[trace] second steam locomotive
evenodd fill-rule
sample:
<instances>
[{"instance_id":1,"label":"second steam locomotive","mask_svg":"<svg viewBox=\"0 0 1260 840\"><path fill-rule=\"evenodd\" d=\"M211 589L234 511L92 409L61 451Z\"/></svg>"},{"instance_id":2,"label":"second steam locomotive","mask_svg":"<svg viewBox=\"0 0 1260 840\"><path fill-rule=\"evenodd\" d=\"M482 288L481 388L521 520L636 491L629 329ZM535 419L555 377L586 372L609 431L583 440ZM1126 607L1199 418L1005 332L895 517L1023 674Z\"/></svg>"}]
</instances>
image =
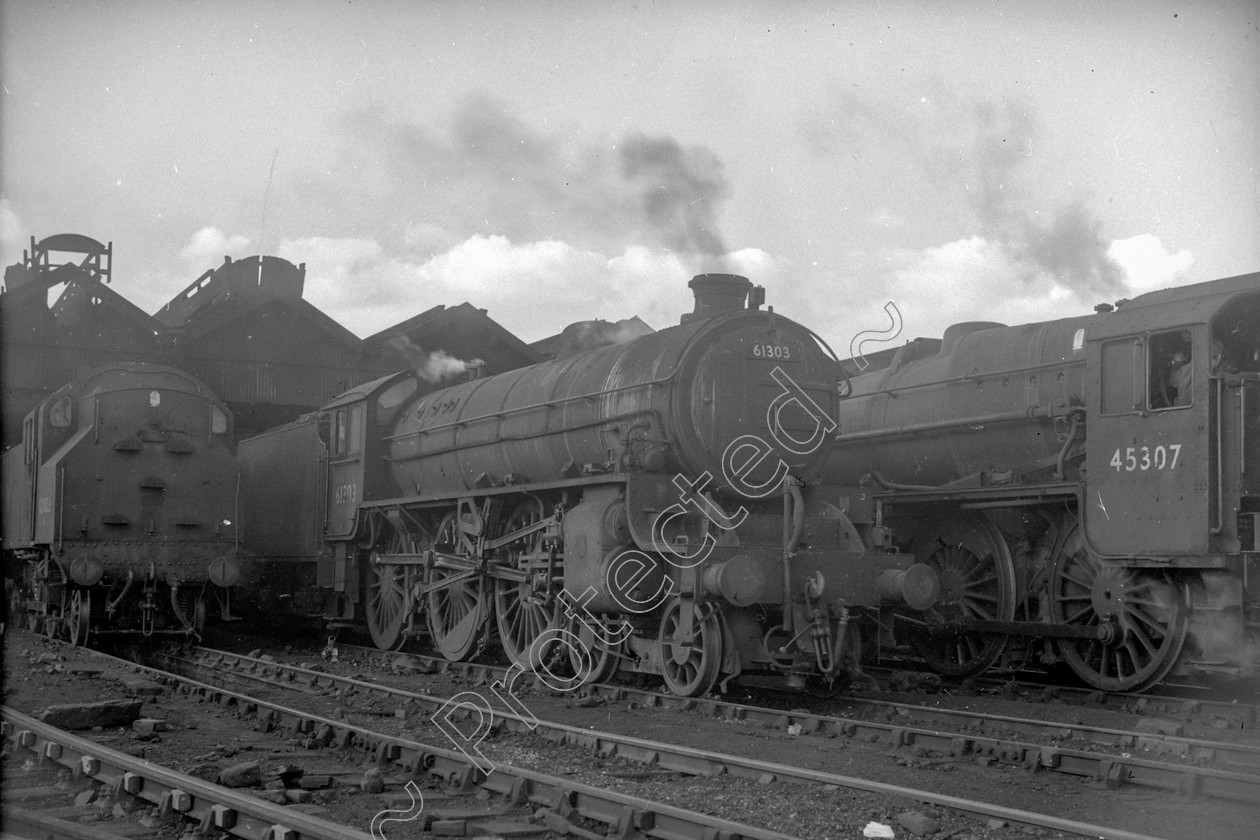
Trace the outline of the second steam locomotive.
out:
<instances>
[{"instance_id":1,"label":"second steam locomotive","mask_svg":"<svg viewBox=\"0 0 1260 840\"><path fill-rule=\"evenodd\" d=\"M237 552L238 469L230 448L232 417L226 406L198 379L173 368L141 363L115 363L84 373L39 404L23 421L22 442L3 455L4 501L3 541L9 620L23 620L29 628L85 645L97 638L189 637L201 633L210 610L229 616L229 593L242 571Z\"/></svg>"},{"instance_id":2,"label":"second steam locomotive","mask_svg":"<svg viewBox=\"0 0 1260 840\"><path fill-rule=\"evenodd\" d=\"M940 601L920 625L902 621L910 644L937 670L958 675L982 672L1002 657L1065 664L1090 686L1140 692L1177 670L1234 674L1254 668L1260 628L1256 594L1260 569L1260 275L1253 274L1141 295L1082 317L1011 327L982 322L954 325L939 342L918 340L901 348L887 367L855 378L853 395L840 405L841 434L830 452L825 481L868 489L871 503L858 521L880 522L895 546L935 569L942 583Z\"/></svg>"}]
</instances>

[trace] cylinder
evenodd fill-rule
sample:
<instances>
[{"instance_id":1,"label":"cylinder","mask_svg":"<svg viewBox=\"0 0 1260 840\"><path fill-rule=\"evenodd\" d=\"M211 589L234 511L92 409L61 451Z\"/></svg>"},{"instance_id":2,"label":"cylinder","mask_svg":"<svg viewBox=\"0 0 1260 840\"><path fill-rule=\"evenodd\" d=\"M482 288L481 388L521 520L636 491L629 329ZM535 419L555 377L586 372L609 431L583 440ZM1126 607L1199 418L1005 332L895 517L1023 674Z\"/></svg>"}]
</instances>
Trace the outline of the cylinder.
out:
<instances>
[{"instance_id":1,"label":"cylinder","mask_svg":"<svg viewBox=\"0 0 1260 840\"><path fill-rule=\"evenodd\" d=\"M922 563L916 563L906 570L892 569L881 572L877 580L877 590L882 601L891 602L903 602L913 609L922 611L930 608L937 602L940 592L940 581L938 573L931 567Z\"/></svg>"}]
</instances>

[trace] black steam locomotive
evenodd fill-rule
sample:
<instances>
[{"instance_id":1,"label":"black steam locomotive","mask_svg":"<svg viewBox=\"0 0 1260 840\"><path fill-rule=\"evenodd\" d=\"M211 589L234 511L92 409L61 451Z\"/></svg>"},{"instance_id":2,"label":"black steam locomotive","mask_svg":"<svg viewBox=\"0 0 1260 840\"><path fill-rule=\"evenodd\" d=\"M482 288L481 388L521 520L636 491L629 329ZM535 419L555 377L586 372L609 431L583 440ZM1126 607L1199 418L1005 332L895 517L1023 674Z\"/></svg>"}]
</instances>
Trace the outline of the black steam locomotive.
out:
<instances>
[{"instance_id":1,"label":"black steam locomotive","mask_svg":"<svg viewBox=\"0 0 1260 840\"><path fill-rule=\"evenodd\" d=\"M22 443L3 453L3 544L9 620L84 645L98 637L193 636L201 631L210 608L229 613L228 591L242 571L236 553L238 468L229 447L232 418L226 406L195 378L172 368L140 363L110 364L80 376L40 403L23 421Z\"/></svg>"},{"instance_id":2,"label":"black steam locomotive","mask_svg":"<svg viewBox=\"0 0 1260 840\"><path fill-rule=\"evenodd\" d=\"M692 280L696 309L672 329L501 375L439 388L409 371L351 389L321 411L241 444L248 546L266 562L268 586L338 621L364 622L382 649L425 634L447 658L466 659L497 646L515 663L536 669L565 656L584 679L618 670L659 673L674 692L696 696L741 673L777 672L790 684L855 675L872 650L911 649L945 674L975 674L1003 660L1062 662L1098 688L1139 691L1179 668L1239 674L1254 669L1260 478L1260 274L1144 295L1085 317L1014 327L985 323L956 324L940 341L917 340L902 347L887 366L847 380L843 367L809 329L761 308L762 293L742 277L704 274Z\"/></svg>"},{"instance_id":3,"label":"black steam locomotive","mask_svg":"<svg viewBox=\"0 0 1260 840\"><path fill-rule=\"evenodd\" d=\"M521 668L552 668L567 658L580 681L617 669L660 674L673 692L695 696L742 672L775 672L795 684L854 672L861 633L899 609L919 615L934 604L938 573L912 556L875 545L876 526L851 520L838 493L817 483L835 441L835 419L846 383L842 366L812 331L761 306L763 293L742 276L701 275L692 280L696 309L671 329L522 369L436 389L409 371L355 388L315 414L240 444L247 547L269 561L268 579L283 592L314 571L308 590L331 617L363 620L381 649L427 632L437 650L452 660L467 659L494 645Z\"/></svg>"},{"instance_id":4,"label":"black steam locomotive","mask_svg":"<svg viewBox=\"0 0 1260 840\"><path fill-rule=\"evenodd\" d=\"M1178 669L1233 674L1253 670L1260 633L1260 329L1260 273L1141 295L1088 316L1014 327L985 323L955 324L940 341L917 340L900 348L887 367L855 377L851 396L839 404L840 435L828 455L823 481L862 489L845 509L852 520L881 528L883 543L918 558L939 574L940 601L919 620L899 615L899 632L934 667L949 674L977 674L1002 658L1066 663L1085 682L1103 689L1141 691Z\"/></svg>"}]
</instances>

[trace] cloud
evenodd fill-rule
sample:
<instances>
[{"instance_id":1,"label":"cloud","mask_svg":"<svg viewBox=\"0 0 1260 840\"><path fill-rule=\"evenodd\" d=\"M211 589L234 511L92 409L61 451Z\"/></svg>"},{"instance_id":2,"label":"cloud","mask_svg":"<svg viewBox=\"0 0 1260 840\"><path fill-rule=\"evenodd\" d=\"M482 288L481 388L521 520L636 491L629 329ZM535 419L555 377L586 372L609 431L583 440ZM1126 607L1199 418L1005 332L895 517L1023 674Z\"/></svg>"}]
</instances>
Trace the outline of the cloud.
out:
<instances>
[{"instance_id":1,"label":"cloud","mask_svg":"<svg viewBox=\"0 0 1260 840\"><path fill-rule=\"evenodd\" d=\"M282 242L278 255L295 262L307 263L306 299L363 337L439 304L454 305L467 301L487 310L491 317L529 342L559 332L571 322L596 319L617 321L637 314L656 328L676 323L680 313L691 310L691 294L685 285L692 272L687 261L670 252L634 244L610 255L551 239L516 243L504 236L475 235L440 253L420 258L404 253L390 252L374 239L314 237ZM772 258L754 250L731 255L732 264L774 271Z\"/></svg>"},{"instance_id":2,"label":"cloud","mask_svg":"<svg viewBox=\"0 0 1260 840\"><path fill-rule=\"evenodd\" d=\"M236 258L250 255L243 252L250 246L251 240L241 235L227 235L216 227L207 226L201 228L194 233L189 242L179 251L179 257L194 271L199 272L220 266L225 256Z\"/></svg>"},{"instance_id":3,"label":"cloud","mask_svg":"<svg viewBox=\"0 0 1260 840\"><path fill-rule=\"evenodd\" d=\"M720 205L731 193L721 160L707 147L685 145L670 136L628 131L620 136L584 139L572 126L532 126L506 103L482 93L465 95L448 111L425 123L394 115L382 105L371 105L344 112L335 124L338 148L333 164L300 173L293 188L282 192L287 229L309 234L373 236L386 250L437 253L475 235L501 235L516 243L561 239L577 248L614 254L631 245L664 248L699 257L716 255L725 250L716 222Z\"/></svg>"},{"instance_id":4,"label":"cloud","mask_svg":"<svg viewBox=\"0 0 1260 840\"><path fill-rule=\"evenodd\" d=\"M1122 294L1124 273L1107 251L1111 240L1085 194L1070 193L1064 198L1047 199L1060 191L1054 179L1047 177L1035 152L1041 133L1028 102L1020 98L970 99L941 88L915 100L893 97L881 99L847 90L834 91L831 100L802 123L802 136L819 157L851 161L856 194L876 196L879 202L863 215L880 237L923 235L925 224L960 241L975 237L1000 246L1016 274L1006 278L1037 284L1049 273L1058 285L1089 296ZM902 218L915 219L919 226L912 230L895 223Z\"/></svg>"},{"instance_id":5,"label":"cloud","mask_svg":"<svg viewBox=\"0 0 1260 840\"><path fill-rule=\"evenodd\" d=\"M975 236L918 250L900 249L888 251L886 255L892 279L887 290L906 323L901 340L918 336L939 337L950 323L972 320L996 321L1014 325L1088 314L1096 303L1116 300L1064 281L1064 273L1052 270L1046 258L1035 258L1006 242ZM1176 285L1194 260L1189 251L1168 252L1154 235L1144 234L1108 243L1105 253L1116 266L1118 297L1132 297L1150 290ZM888 319L873 302L863 304L856 319L866 329L886 328Z\"/></svg>"},{"instance_id":6,"label":"cloud","mask_svg":"<svg viewBox=\"0 0 1260 840\"><path fill-rule=\"evenodd\" d=\"M1127 239L1112 241L1107 253L1124 271L1130 295L1177 285L1194 261L1192 253L1184 249L1174 253L1167 250L1162 244L1159 238L1151 234L1140 234Z\"/></svg>"}]
</instances>

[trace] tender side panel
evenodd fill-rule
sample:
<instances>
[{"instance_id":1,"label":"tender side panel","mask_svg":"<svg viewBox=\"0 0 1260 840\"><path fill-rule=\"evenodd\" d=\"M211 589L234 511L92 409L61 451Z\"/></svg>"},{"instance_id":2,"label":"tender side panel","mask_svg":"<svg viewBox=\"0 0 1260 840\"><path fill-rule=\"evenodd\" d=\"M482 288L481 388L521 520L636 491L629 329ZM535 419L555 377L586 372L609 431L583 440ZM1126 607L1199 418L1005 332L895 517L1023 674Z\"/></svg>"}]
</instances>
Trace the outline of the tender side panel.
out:
<instances>
[{"instance_id":1,"label":"tender side panel","mask_svg":"<svg viewBox=\"0 0 1260 840\"><path fill-rule=\"evenodd\" d=\"M270 559L292 559L309 558L317 556L322 539L323 499L321 472L327 460L326 448L319 436L316 422L312 420L287 426L241 442L238 448L238 458L242 475L242 514L244 521L244 547L257 556Z\"/></svg>"}]
</instances>

